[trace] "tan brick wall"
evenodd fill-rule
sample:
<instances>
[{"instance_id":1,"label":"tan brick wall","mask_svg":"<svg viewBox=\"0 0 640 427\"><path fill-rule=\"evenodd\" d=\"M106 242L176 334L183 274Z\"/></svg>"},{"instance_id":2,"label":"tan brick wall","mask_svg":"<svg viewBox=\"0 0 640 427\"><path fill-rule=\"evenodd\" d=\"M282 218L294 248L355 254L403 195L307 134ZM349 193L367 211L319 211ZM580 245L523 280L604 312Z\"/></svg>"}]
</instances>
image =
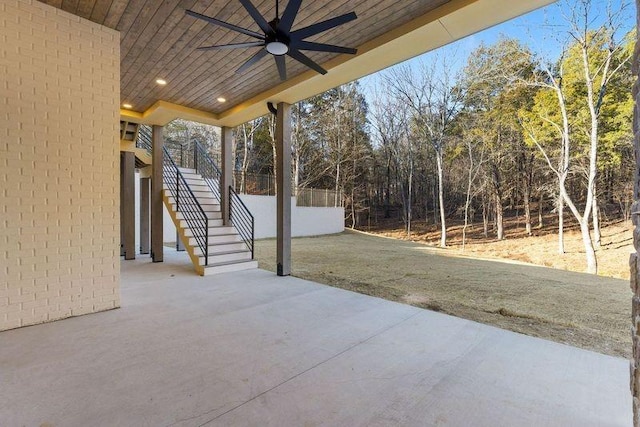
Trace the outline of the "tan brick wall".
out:
<instances>
[{"instance_id":1,"label":"tan brick wall","mask_svg":"<svg viewBox=\"0 0 640 427\"><path fill-rule=\"evenodd\" d=\"M34 0L0 0L0 330L4 330L119 307L119 293L119 33Z\"/></svg>"}]
</instances>

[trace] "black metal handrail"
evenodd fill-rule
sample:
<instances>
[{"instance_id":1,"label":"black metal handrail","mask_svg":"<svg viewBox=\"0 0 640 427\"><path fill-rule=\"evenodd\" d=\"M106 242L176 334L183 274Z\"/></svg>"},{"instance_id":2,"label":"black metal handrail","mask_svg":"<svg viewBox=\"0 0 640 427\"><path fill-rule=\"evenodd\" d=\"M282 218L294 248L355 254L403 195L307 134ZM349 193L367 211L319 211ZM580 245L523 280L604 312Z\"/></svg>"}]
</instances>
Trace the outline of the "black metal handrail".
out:
<instances>
[{"instance_id":1,"label":"black metal handrail","mask_svg":"<svg viewBox=\"0 0 640 427\"><path fill-rule=\"evenodd\" d=\"M198 174L200 174L209 187L215 198L219 201L221 200L221 172L210 154L197 140L194 145L194 154L193 158L194 168Z\"/></svg>"},{"instance_id":2,"label":"black metal handrail","mask_svg":"<svg viewBox=\"0 0 640 427\"><path fill-rule=\"evenodd\" d=\"M198 246L201 250L205 258L204 265L208 265L208 250L209 220L204 210L191 190L182 173L181 173L166 147L163 147L163 179L176 203L176 214L181 212L183 217L192 232Z\"/></svg>"},{"instance_id":3,"label":"black metal handrail","mask_svg":"<svg viewBox=\"0 0 640 427\"><path fill-rule=\"evenodd\" d=\"M174 141L168 140L164 140L164 146L167 150L178 167L185 168L192 168L188 161L188 156L185 156L185 152L184 145Z\"/></svg>"},{"instance_id":4,"label":"black metal handrail","mask_svg":"<svg viewBox=\"0 0 640 427\"><path fill-rule=\"evenodd\" d=\"M251 251L251 258L254 259L254 217L235 191L231 186L228 187L229 205L229 219L233 226L237 229L238 233L244 242Z\"/></svg>"},{"instance_id":5,"label":"black metal handrail","mask_svg":"<svg viewBox=\"0 0 640 427\"><path fill-rule=\"evenodd\" d=\"M146 150L150 153L152 152L152 130L151 126L145 125L140 125L138 129L138 135L136 141L136 148L142 148Z\"/></svg>"}]
</instances>

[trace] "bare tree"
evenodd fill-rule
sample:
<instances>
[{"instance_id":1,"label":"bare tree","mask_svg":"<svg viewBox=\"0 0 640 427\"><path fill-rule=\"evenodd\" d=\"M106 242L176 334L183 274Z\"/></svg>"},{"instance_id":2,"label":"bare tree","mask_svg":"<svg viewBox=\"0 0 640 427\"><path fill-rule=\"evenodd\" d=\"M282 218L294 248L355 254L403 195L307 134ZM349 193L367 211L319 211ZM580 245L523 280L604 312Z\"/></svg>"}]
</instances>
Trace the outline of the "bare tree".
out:
<instances>
[{"instance_id":1,"label":"bare tree","mask_svg":"<svg viewBox=\"0 0 640 427\"><path fill-rule=\"evenodd\" d=\"M624 1L618 10L613 10L610 2L604 22L597 30L590 29L594 21L592 0L574 0L563 5L562 12L569 26L568 30L569 40L564 46L563 54L556 67L552 67L543 62L541 77L533 83L554 93L558 115L553 112L540 114L541 118L556 130L561 140L561 154L557 165L553 164L534 128L525 126L527 134L540 150L549 166L558 178L559 192L562 202L558 205L561 216L561 206L567 205L579 224L586 255L587 272L597 274L597 259L591 232L590 221L593 217L594 224L598 227L597 212L596 185L600 116L608 86L612 79L630 60L630 55L623 51L624 44L618 33L627 5ZM573 140L580 138L575 133L573 123L576 118L570 117L568 97L568 92L574 98L578 98L577 91L570 92L574 88L566 83L575 77L574 85L580 84L586 96L579 97L580 101L588 110L589 120L586 126L588 137L588 161L586 183L586 199L582 213L566 189L566 182L570 169Z\"/></svg>"},{"instance_id":2,"label":"bare tree","mask_svg":"<svg viewBox=\"0 0 640 427\"><path fill-rule=\"evenodd\" d=\"M377 85L378 90L374 92L371 106L370 119L373 130L374 140L383 157L384 165L384 177L383 204L385 211L385 217L388 218L391 201L391 191L393 177L401 173L400 182L408 182L408 186L412 191L413 173L413 150L408 147L407 122L406 111L401 103L392 97L391 89L383 79ZM402 198L405 226L408 235L411 231L412 205L408 199L406 191L402 191ZM411 172L409 176L404 173L407 169ZM408 149L403 149L404 144ZM407 164L411 165L407 168Z\"/></svg>"},{"instance_id":3,"label":"bare tree","mask_svg":"<svg viewBox=\"0 0 640 427\"><path fill-rule=\"evenodd\" d=\"M397 97L404 101L405 105L411 110L412 128L418 136L430 145L434 149L438 181L438 195L441 229L440 247L446 247L447 234L444 198L444 154L450 128L462 102L462 93L459 86L455 85L450 65L443 57L435 57L430 64L423 63L417 71L406 65L393 69L386 75L385 79Z\"/></svg>"},{"instance_id":4,"label":"bare tree","mask_svg":"<svg viewBox=\"0 0 640 427\"><path fill-rule=\"evenodd\" d=\"M485 154L484 145L480 139L479 141L472 132L463 132L463 138L468 158L467 182L466 191L466 195L464 207L464 223L462 231L462 250L465 251L467 229L469 224L469 211L473 197L482 190L483 186L476 187L475 184L483 170L483 165L485 161Z\"/></svg>"},{"instance_id":5,"label":"bare tree","mask_svg":"<svg viewBox=\"0 0 640 427\"><path fill-rule=\"evenodd\" d=\"M240 163L240 180L239 191L245 194L247 190L246 186L247 174L250 161L250 153L254 143L254 136L257 130L262 123L263 117L245 123L236 128L235 132L236 136L236 147L241 144L242 150L242 157ZM240 143L238 145L238 138Z\"/></svg>"}]
</instances>

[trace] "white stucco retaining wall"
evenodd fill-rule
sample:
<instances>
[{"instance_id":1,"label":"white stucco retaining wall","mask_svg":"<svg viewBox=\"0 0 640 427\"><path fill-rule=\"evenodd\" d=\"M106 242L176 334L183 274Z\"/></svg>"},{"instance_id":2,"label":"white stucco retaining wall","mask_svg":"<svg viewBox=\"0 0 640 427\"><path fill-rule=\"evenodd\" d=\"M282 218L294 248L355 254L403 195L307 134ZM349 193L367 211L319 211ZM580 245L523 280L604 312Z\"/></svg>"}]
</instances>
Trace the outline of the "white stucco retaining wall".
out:
<instances>
[{"instance_id":1,"label":"white stucco retaining wall","mask_svg":"<svg viewBox=\"0 0 640 427\"><path fill-rule=\"evenodd\" d=\"M291 201L292 229L292 237L321 235L339 233L344 230L344 208L296 207L296 198L292 197ZM277 216L276 203L276 196L240 195L241 199L254 216L255 220L255 239L276 237L276 220Z\"/></svg>"},{"instance_id":2,"label":"white stucco retaining wall","mask_svg":"<svg viewBox=\"0 0 640 427\"><path fill-rule=\"evenodd\" d=\"M296 198L292 196L292 236L295 237L334 234L344 231L344 208L296 207ZM277 216L276 203L276 196L240 195L243 202L254 216L255 224L255 239L276 237L276 220ZM168 242L175 241L176 229L165 207L164 218L164 241Z\"/></svg>"}]
</instances>

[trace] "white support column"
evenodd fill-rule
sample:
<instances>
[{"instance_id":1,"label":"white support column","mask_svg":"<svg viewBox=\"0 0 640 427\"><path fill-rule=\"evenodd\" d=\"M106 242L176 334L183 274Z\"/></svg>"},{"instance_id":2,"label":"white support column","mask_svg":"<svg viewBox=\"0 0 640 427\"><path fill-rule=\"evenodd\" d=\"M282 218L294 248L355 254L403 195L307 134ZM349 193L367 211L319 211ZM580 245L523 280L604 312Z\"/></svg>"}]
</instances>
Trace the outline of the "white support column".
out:
<instances>
[{"instance_id":1,"label":"white support column","mask_svg":"<svg viewBox=\"0 0 640 427\"><path fill-rule=\"evenodd\" d=\"M233 142L233 132L232 128L226 127L221 127L221 173L222 173L220 181L221 197L221 208L223 223L228 226L229 222L229 192L228 188L232 185L233 173L233 154L232 150Z\"/></svg>"},{"instance_id":2,"label":"white support column","mask_svg":"<svg viewBox=\"0 0 640 427\"><path fill-rule=\"evenodd\" d=\"M152 128L152 162L151 197L151 255L153 262L163 262L163 202L162 198L163 180L163 127L155 125Z\"/></svg>"},{"instance_id":3,"label":"white support column","mask_svg":"<svg viewBox=\"0 0 640 427\"><path fill-rule=\"evenodd\" d=\"M291 271L291 118L291 105L286 103L280 102L277 107L276 130L276 156L277 160L276 171L277 213L277 275L284 276L290 275Z\"/></svg>"}]
</instances>

